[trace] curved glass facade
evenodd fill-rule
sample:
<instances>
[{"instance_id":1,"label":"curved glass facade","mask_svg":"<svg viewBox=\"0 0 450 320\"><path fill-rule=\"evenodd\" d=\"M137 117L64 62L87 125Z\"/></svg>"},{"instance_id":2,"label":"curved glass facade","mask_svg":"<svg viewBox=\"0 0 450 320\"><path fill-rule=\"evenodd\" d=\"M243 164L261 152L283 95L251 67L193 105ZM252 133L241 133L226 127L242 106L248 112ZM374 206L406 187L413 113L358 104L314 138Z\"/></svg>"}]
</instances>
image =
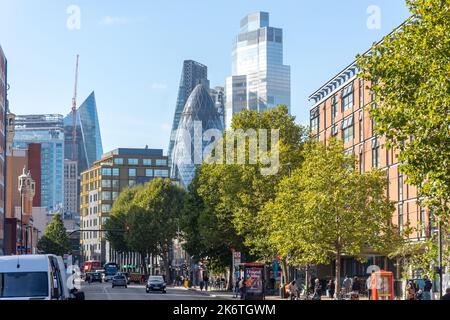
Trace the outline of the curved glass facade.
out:
<instances>
[{"instance_id":1,"label":"curved glass facade","mask_svg":"<svg viewBox=\"0 0 450 320\"><path fill-rule=\"evenodd\" d=\"M82 172L90 168L95 161L100 160L103 154L103 149L98 116L95 95L93 91L79 108L77 111L77 121L76 154L75 158L78 162L78 172ZM66 147L65 150L65 158L71 160L73 159L72 150L72 118L72 112L64 118L65 138Z\"/></svg>"},{"instance_id":2,"label":"curved glass facade","mask_svg":"<svg viewBox=\"0 0 450 320\"><path fill-rule=\"evenodd\" d=\"M198 84L188 99L181 117L177 132L174 146L172 170L183 186L187 188L194 178L197 167L202 163L203 153L206 147L215 141L204 141L203 137L205 132L212 129L218 130L221 134L224 130L220 115L210 95L209 90L204 84Z\"/></svg>"}]
</instances>

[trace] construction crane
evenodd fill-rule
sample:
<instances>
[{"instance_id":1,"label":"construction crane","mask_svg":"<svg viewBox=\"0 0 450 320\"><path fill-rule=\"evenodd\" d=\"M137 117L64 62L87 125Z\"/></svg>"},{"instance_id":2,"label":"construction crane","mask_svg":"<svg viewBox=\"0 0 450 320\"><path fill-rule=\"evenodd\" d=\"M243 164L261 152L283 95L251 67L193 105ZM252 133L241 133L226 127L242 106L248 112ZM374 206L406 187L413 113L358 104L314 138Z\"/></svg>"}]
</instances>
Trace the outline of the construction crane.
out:
<instances>
[{"instance_id":1,"label":"construction crane","mask_svg":"<svg viewBox=\"0 0 450 320\"><path fill-rule=\"evenodd\" d=\"M77 123L76 119L77 115L77 97L78 77L79 57L77 54L76 61L75 79L74 94L72 100L72 115L73 121L72 136L72 160L76 161L76 146L77 130L76 125Z\"/></svg>"}]
</instances>

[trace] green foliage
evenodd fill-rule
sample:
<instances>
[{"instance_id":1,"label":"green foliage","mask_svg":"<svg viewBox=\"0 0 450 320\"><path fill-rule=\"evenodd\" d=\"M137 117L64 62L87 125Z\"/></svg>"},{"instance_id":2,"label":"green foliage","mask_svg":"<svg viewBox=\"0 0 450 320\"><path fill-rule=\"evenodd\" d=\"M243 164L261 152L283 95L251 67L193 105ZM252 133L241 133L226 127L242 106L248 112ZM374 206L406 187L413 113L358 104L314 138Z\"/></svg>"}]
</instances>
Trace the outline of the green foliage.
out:
<instances>
[{"instance_id":1,"label":"green foliage","mask_svg":"<svg viewBox=\"0 0 450 320\"><path fill-rule=\"evenodd\" d=\"M343 254L360 257L364 251L385 252L399 239L391 222L394 206L385 196L386 177L384 173L375 171L361 175L354 170L356 162L354 156L345 155L342 143L331 139L328 146L314 141L309 142L304 151L304 161L301 167L294 172L291 178L286 178L281 182L276 198L268 203L259 215L258 224L264 225L269 237L269 245L283 257L288 257L291 264L299 266L314 264L327 264L338 259ZM339 274L338 266L335 274Z\"/></svg>"},{"instance_id":2,"label":"green foliage","mask_svg":"<svg viewBox=\"0 0 450 320\"><path fill-rule=\"evenodd\" d=\"M64 254L69 254L71 251L71 246L69 238L62 219L60 214L58 213L53 216L52 220L45 230L43 237L39 241L37 246L39 251L44 254L53 254L59 256L64 256Z\"/></svg>"},{"instance_id":3,"label":"green foliage","mask_svg":"<svg viewBox=\"0 0 450 320\"><path fill-rule=\"evenodd\" d=\"M413 16L395 33L386 37L380 44L375 44L369 54L357 58L362 77L372 83L376 108L371 109L371 116L375 120L377 133L387 136L389 147L396 147L400 152L401 170L407 175L409 184L418 186L419 198L423 200L424 205L433 209L435 214L449 217L450 211L450 60L450 2L446 0L415 0L407 2Z\"/></svg>"},{"instance_id":4,"label":"green foliage","mask_svg":"<svg viewBox=\"0 0 450 320\"><path fill-rule=\"evenodd\" d=\"M111 243L114 249L123 252L133 251L139 253L143 258L148 254L159 255L163 260L167 272L169 267L168 255L172 242L178 235L178 231L185 193L181 188L175 185L168 179L156 179L142 186L139 186L132 189L127 189L122 192L112 208L110 218L107 224L107 228L111 229L108 233L107 238ZM114 230L124 230L122 233ZM166 276L170 276L169 271Z\"/></svg>"},{"instance_id":5,"label":"green foliage","mask_svg":"<svg viewBox=\"0 0 450 320\"><path fill-rule=\"evenodd\" d=\"M246 158L245 164L204 164L199 168L196 178L189 189L189 193L186 199L183 228L185 240L185 250L199 259L206 258L218 269L225 268L231 264L231 248L239 251L250 260L255 259L252 254L272 260L276 254L269 249L266 244L266 234L262 232L264 227L257 223L258 213L267 201L274 198L279 181L302 162L301 149L308 134L307 129L295 124L295 118L289 115L288 110L284 105L263 113L245 110L234 116L232 126L236 133L241 128L244 133L248 130L255 130L259 139L259 129L278 129L280 138L278 147L280 152L280 163L291 165L278 167L278 175L263 175L260 169L266 167L259 155L256 164L249 164L249 145L250 139L246 139L244 147ZM240 145L234 143L234 155L236 160L240 151ZM224 135L224 142L229 137L230 131ZM268 153L272 153L269 140ZM225 149L223 157L228 153Z\"/></svg>"}]
</instances>

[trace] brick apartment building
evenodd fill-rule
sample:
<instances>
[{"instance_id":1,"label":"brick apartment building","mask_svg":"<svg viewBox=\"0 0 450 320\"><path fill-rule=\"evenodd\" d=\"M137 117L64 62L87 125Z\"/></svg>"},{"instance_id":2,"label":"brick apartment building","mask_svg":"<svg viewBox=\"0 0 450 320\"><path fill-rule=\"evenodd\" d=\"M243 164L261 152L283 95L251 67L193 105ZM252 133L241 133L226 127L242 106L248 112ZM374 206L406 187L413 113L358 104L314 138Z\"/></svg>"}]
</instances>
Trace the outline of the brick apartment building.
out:
<instances>
[{"instance_id":1,"label":"brick apartment building","mask_svg":"<svg viewBox=\"0 0 450 320\"><path fill-rule=\"evenodd\" d=\"M398 153L394 150L388 150L385 146L385 138L377 136L374 131L375 122L370 118L369 109L376 107L370 88L370 83L359 78L355 61L323 85L309 97L312 104L310 115L312 136L325 144L332 137L342 140L347 153L356 155L358 170L362 173L378 168L386 172L386 183L387 195L395 204L396 209L393 218L393 222L403 234L407 225L415 229L409 236L411 241L420 241L428 238L433 231L433 225L430 221L430 217L426 209L419 206L417 196L417 191L415 187L405 183L407 177L399 170ZM366 276L365 264L360 264L350 257L343 259L343 266L342 275L348 274ZM368 255L369 259L368 265L375 264L385 269L396 271L396 276L399 277L399 268L394 266L394 262L389 260L385 257L374 255Z\"/></svg>"}]
</instances>

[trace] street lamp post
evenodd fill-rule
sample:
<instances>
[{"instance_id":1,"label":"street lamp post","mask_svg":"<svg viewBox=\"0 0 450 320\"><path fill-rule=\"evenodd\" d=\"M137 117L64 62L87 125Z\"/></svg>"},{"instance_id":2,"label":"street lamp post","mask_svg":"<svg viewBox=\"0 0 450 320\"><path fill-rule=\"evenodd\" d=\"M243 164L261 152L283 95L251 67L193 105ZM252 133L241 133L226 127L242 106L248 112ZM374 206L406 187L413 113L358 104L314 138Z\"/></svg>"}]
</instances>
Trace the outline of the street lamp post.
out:
<instances>
[{"instance_id":1,"label":"street lamp post","mask_svg":"<svg viewBox=\"0 0 450 320\"><path fill-rule=\"evenodd\" d=\"M23 247L23 218L24 198L24 193L26 186L27 178L28 178L25 172L25 166L23 169L23 173L18 178L18 189L20 193L21 202L20 221L20 254L22 253Z\"/></svg>"}]
</instances>

